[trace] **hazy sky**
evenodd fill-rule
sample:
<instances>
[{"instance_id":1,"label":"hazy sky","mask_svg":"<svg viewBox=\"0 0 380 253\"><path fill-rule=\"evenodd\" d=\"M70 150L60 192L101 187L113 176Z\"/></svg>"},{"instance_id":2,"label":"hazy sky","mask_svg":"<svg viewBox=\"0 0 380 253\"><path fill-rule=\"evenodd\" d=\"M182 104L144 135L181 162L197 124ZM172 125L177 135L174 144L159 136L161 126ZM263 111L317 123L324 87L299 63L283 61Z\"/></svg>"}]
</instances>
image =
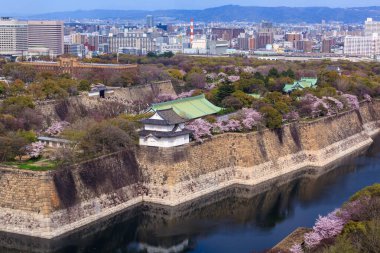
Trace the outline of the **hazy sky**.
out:
<instances>
[{"instance_id":1,"label":"hazy sky","mask_svg":"<svg viewBox=\"0 0 380 253\"><path fill-rule=\"evenodd\" d=\"M30 14L73 10L112 9L139 9L144 10L167 9L200 9L230 4L257 6L311 6L345 7L374 6L380 6L380 0L309 0L230 0L0 0L1 3L0 14Z\"/></svg>"}]
</instances>

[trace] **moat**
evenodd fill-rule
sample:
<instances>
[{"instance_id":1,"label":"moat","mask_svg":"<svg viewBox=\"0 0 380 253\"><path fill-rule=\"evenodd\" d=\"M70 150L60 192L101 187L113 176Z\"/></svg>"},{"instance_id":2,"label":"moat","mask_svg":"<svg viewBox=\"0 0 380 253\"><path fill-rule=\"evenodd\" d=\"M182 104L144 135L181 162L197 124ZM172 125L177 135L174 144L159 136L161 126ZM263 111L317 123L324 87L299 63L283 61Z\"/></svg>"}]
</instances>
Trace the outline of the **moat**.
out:
<instances>
[{"instance_id":1,"label":"moat","mask_svg":"<svg viewBox=\"0 0 380 253\"><path fill-rule=\"evenodd\" d=\"M87 252L218 252L256 252L271 248L295 229L300 226L311 227L319 214L324 215L338 207L357 191L364 187L380 181L380 138L377 137L374 144L362 155L346 159L338 165L325 169L324 174L318 173L314 170L307 170L290 176L282 177L276 179L252 188L240 187L229 188L194 201L172 208L155 205L144 205L132 208L111 218L100 221L70 235L52 240L37 239L4 233L0 233L0 252L57 252L64 253Z\"/></svg>"}]
</instances>

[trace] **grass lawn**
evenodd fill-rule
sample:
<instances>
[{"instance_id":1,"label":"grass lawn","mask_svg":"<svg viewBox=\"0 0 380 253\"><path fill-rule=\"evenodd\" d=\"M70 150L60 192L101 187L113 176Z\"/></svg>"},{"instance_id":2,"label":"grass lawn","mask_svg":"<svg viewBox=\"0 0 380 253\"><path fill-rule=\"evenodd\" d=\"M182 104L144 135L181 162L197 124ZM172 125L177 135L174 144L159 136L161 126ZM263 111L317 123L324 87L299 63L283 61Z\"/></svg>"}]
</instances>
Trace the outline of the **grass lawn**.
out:
<instances>
[{"instance_id":1,"label":"grass lawn","mask_svg":"<svg viewBox=\"0 0 380 253\"><path fill-rule=\"evenodd\" d=\"M6 165L16 167L20 169L35 171L45 171L54 170L56 166L57 165L53 162L49 160L43 159L32 159L34 160L22 161L16 161L3 163Z\"/></svg>"}]
</instances>

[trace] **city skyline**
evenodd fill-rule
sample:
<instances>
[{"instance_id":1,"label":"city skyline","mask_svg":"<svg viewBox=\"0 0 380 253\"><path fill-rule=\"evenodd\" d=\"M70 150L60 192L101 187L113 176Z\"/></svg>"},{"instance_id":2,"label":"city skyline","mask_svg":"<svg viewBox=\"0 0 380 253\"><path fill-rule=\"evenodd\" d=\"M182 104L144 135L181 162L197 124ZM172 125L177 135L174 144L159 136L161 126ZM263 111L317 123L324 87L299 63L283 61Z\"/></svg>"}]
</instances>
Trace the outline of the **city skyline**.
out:
<instances>
[{"instance_id":1,"label":"city skyline","mask_svg":"<svg viewBox=\"0 0 380 253\"><path fill-rule=\"evenodd\" d=\"M158 6L156 0L132 1L111 0L107 1L93 0L94 1L85 0L80 2L73 0L67 0L63 2L53 2L46 0L35 0L31 6L29 0L17 0L15 1L3 3L3 9L0 13L2 15L29 15L54 12L65 11L102 9L139 10L149 10L172 9L202 9L215 7L232 4L246 6L263 6L272 7L277 6L300 7L317 7L321 6L326 7L341 7L345 8L354 7L379 6L379 2L376 0L353 1L339 0L332 2L327 0L323 0L310 4L310 1L302 0L297 0L289 1L285 5L283 1L277 0L273 0L265 1L265 5L261 1L253 0L236 0L238 1L224 0L220 1L216 0L205 1L197 0L190 1L162 0ZM20 6L28 6L28 9L20 8Z\"/></svg>"}]
</instances>

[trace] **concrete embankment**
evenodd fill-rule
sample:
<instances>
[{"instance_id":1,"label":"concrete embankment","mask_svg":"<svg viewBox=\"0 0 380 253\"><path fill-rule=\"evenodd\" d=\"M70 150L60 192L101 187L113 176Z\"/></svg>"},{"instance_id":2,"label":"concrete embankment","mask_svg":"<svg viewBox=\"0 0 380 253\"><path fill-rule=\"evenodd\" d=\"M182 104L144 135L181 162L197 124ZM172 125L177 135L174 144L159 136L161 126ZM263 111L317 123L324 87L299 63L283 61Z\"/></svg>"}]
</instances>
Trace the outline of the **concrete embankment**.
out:
<instances>
[{"instance_id":1,"label":"concrete embankment","mask_svg":"<svg viewBox=\"0 0 380 253\"><path fill-rule=\"evenodd\" d=\"M216 136L202 144L193 144L177 148L166 149L142 147L134 151L125 151L57 171L43 172L33 172L7 168L0 169L0 230L15 233L45 238L53 238L75 230L87 224L123 211L127 208L145 202L174 206L233 185L246 185L253 186L277 177L311 168L317 169L327 166L340 159L367 148L373 141L372 136L379 132L380 102L362 104L360 111L352 111L306 123L297 123L285 126L280 130L249 133L230 133Z\"/></svg>"}]
</instances>

